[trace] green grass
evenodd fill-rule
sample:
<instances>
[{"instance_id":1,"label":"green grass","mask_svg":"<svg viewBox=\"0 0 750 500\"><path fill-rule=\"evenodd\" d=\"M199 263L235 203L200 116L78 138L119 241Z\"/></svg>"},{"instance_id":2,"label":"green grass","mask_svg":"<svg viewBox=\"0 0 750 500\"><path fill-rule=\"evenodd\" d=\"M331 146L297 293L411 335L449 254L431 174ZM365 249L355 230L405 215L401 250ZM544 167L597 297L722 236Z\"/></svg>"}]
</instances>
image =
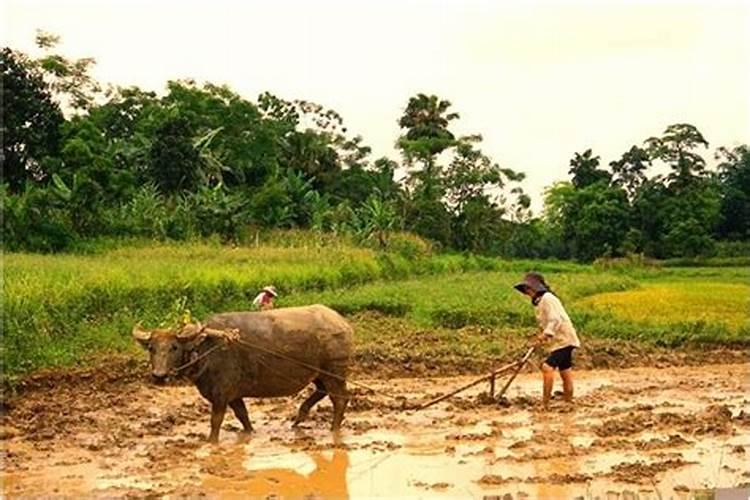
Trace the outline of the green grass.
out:
<instances>
[{"instance_id":1,"label":"green grass","mask_svg":"<svg viewBox=\"0 0 750 500\"><path fill-rule=\"evenodd\" d=\"M389 282L379 282L365 285L352 289L305 293L281 299L280 304L296 305L317 302L327 304L344 313L352 313L364 310L376 310L389 315L404 316L419 327L435 326L458 328L469 325L484 326L523 327L534 327L533 312L526 299L512 288L522 275L518 272L502 272L487 271L454 273ZM573 299L605 291L625 290L638 286L637 282L626 277L605 274L577 273L553 273L546 274L548 281L556 284L557 292L561 297Z\"/></svg>"},{"instance_id":2,"label":"green grass","mask_svg":"<svg viewBox=\"0 0 750 500\"><path fill-rule=\"evenodd\" d=\"M44 368L86 362L90 354L106 352L132 352L135 348L128 334L132 325L139 320L147 326L157 326L172 308L175 301L184 297L195 316L200 317L216 311L248 308L253 297L262 286L272 283L286 296L294 296L304 291L348 288L374 281L475 270L514 269L520 272L534 266L532 262L511 262L466 255L428 255L415 259L334 242L323 245L241 247L233 248L209 243L136 245L114 249L98 246L91 253L57 255L5 254L3 260L4 282L4 303L2 348L3 374L13 376ZM542 270L584 271L584 267L567 263L547 262L542 264Z\"/></svg>"},{"instance_id":3,"label":"green grass","mask_svg":"<svg viewBox=\"0 0 750 500\"><path fill-rule=\"evenodd\" d=\"M583 336L634 340L665 345L678 345L688 342L747 342L749 330L746 322L725 322L710 318L687 320L679 313L668 322L653 323L632 315L618 314L617 307L599 307L596 295L616 292L635 293L661 283L683 284L687 288L705 289L690 306L717 307L709 286L717 283L746 284L750 279L748 268L639 268L605 271L589 266L550 261L509 261L469 255L425 255L416 258L359 248L345 244L301 245L297 242L288 245L232 248L209 243L138 245L121 248L100 248L88 254L70 255L6 254L3 259L4 287L2 354L4 376L13 378L43 368L89 363L93 356L111 353L139 353L129 333L135 321L151 327L163 322L177 300L184 297L196 318L220 311L246 309L261 286L272 283L281 291L279 306L323 302L352 317L357 329L357 351L387 357L401 349L427 363L440 352L442 357L469 358L478 353L497 354L516 345L515 340L534 328L533 309L511 286L529 269L543 272L565 303Z\"/></svg>"}]
</instances>

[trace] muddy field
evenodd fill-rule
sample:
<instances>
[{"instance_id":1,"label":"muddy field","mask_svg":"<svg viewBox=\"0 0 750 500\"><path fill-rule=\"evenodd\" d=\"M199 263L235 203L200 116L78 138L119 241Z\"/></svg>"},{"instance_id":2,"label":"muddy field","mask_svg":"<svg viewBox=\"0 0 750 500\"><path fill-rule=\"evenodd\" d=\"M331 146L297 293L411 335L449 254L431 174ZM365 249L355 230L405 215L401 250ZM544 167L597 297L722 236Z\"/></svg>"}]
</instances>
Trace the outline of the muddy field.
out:
<instances>
[{"instance_id":1,"label":"muddy field","mask_svg":"<svg viewBox=\"0 0 750 500\"><path fill-rule=\"evenodd\" d=\"M549 496L572 498L689 498L697 492L724 487L746 487L750 481L750 363L655 369L579 371L575 407L556 400L548 413L538 408L538 375L523 374L510 389L507 406L488 404L482 393L488 387L482 384L458 397L420 412L402 409L461 385L471 378L402 379L367 382L398 396L394 399L357 389L340 436L329 433L331 404L324 399L301 430L292 430L289 420L306 394L287 399L252 401L249 408L256 429L252 436L242 436L238 422L228 413L219 445L209 445L202 441L208 429L208 406L193 387L181 385L153 386L142 378L109 380L104 376L65 381L29 390L11 403L2 419L3 488L7 496L65 495L72 496L243 496L418 496L529 498Z\"/></svg>"}]
</instances>

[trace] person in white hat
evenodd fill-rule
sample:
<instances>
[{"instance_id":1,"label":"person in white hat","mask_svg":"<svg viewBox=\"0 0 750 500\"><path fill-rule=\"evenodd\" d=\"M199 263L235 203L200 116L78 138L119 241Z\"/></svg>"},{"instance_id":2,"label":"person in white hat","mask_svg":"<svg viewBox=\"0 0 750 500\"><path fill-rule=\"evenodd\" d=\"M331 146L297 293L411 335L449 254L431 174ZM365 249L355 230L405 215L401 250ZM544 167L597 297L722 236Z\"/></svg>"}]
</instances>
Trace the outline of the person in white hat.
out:
<instances>
[{"instance_id":1,"label":"person in white hat","mask_svg":"<svg viewBox=\"0 0 750 500\"><path fill-rule=\"evenodd\" d=\"M253 307L260 310L269 310L274 308L273 301L278 295L275 286L270 285L263 288L260 293L256 296L252 303Z\"/></svg>"}]
</instances>

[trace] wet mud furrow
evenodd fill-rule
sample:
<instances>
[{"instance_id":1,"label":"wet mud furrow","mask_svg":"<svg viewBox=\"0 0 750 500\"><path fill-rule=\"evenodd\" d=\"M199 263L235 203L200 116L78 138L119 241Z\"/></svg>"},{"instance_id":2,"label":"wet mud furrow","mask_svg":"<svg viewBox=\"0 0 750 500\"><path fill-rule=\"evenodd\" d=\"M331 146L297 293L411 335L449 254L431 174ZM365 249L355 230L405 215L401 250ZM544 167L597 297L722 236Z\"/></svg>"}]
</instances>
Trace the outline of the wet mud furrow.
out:
<instances>
[{"instance_id":1,"label":"wet mud furrow","mask_svg":"<svg viewBox=\"0 0 750 500\"><path fill-rule=\"evenodd\" d=\"M535 374L522 374L510 388L505 406L489 402L484 384L421 412L403 409L467 383L468 377L366 381L400 397L395 400L357 388L340 435L330 434L331 404L325 399L300 429L292 429L290 419L307 393L291 398L247 401L256 432L247 436L232 415L226 418L219 446L204 443L209 424L209 406L191 385L154 386L139 378L122 380L95 377L34 388L9 403L0 431L4 468L0 475L6 496L52 495L145 497L149 495L235 497L276 495L281 497L414 496L482 497L487 495L514 498L596 496L602 497L687 498L693 492L723 487L746 487L750 481L746 466L750 450L750 364L577 372L577 402L572 406L556 399L548 412L538 408L539 379Z\"/></svg>"}]
</instances>

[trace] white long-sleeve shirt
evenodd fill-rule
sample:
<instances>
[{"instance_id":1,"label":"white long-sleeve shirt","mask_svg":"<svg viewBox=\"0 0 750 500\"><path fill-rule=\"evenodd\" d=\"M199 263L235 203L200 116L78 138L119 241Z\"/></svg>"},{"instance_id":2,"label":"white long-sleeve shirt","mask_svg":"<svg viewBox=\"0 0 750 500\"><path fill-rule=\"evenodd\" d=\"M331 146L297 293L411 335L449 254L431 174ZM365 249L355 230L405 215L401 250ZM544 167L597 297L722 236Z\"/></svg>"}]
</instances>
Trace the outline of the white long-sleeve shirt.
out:
<instances>
[{"instance_id":1,"label":"white long-sleeve shirt","mask_svg":"<svg viewBox=\"0 0 750 500\"><path fill-rule=\"evenodd\" d=\"M570 346L580 347L580 342L575 329L560 300L553 294L548 292L543 295L537 304L535 310L538 323L544 334L550 340L549 347L549 351L553 351L559 349Z\"/></svg>"}]
</instances>

